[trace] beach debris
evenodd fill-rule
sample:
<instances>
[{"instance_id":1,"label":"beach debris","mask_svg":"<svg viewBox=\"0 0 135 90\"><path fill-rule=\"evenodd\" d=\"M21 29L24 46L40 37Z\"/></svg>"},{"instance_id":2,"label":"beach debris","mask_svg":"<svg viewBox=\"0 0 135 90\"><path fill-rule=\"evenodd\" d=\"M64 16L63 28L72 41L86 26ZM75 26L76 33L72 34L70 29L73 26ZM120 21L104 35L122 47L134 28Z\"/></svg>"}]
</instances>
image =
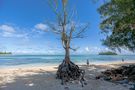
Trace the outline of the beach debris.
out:
<instances>
[{"instance_id":1,"label":"beach debris","mask_svg":"<svg viewBox=\"0 0 135 90\"><path fill-rule=\"evenodd\" d=\"M85 70L79 68L79 66L70 61L69 63L66 63L64 59L62 63L62 64L59 65L57 73L56 72L57 77L55 78L61 79L61 84L63 85L70 81L77 80L81 83L82 87L85 85L86 85L85 78L84 80Z\"/></svg>"},{"instance_id":2,"label":"beach debris","mask_svg":"<svg viewBox=\"0 0 135 90\"><path fill-rule=\"evenodd\" d=\"M122 66L118 68L113 68L109 70L104 71L100 74L102 75L97 76L96 79L98 79L103 78L104 80L111 81L123 84L126 84L130 82L135 82L135 65L129 65L127 66Z\"/></svg>"}]
</instances>

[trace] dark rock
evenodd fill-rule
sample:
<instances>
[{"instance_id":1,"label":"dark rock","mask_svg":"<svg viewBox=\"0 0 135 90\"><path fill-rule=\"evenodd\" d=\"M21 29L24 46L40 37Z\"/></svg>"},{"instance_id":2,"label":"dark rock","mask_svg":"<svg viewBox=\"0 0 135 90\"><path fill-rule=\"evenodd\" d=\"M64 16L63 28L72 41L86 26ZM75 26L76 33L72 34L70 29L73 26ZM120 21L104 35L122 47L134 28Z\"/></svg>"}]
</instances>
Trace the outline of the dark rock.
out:
<instances>
[{"instance_id":1,"label":"dark rock","mask_svg":"<svg viewBox=\"0 0 135 90\"><path fill-rule=\"evenodd\" d=\"M96 79L100 79L100 76L96 76L95 80Z\"/></svg>"},{"instance_id":2,"label":"dark rock","mask_svg":"<svg viewBox=\"0 0 135 90\"><path fill-rule=\"evenodd\" d=\"M132 75L130 76L135 75L135 68L132 68L132 70L129 75Z\"/></svg>"},{"instance_id":3,"label":"dark rock","mask_svg":"<svg viewBox=\"0 0 135 90\"><path fill-rule=\"evenodd\" d=\"M135 75L131 75L133 76L129 76L128 79L131 81L135 81Z\"/></svg>"},{"instance_id":4,"label":"dark rock","mask_svg":"<svg viewBox=\"0 0 135 90\"><path fill-rule=\"evenodd\" d=\"M107 70L101 73L105 74L103 75L110 76L111 74L111 70Z\"/></svg>"},{"instance_id":5,"label":"dark rock","mask_svg":"<svg viewBox=\"0 0 135 90\"><path fill-rule=\"evenodd\" d=\"M109 77L104 77L104 80L108 81L112 79Z\"/></svg>"},{"instance_id":6,"label":"dark rock","mask_svg":"<svg viewBox=\"0 0 135 90\"><path fill-rule=\"evenodd\" d=\"M123 80L123 78L121 74L116 74L113 76L111 76L111 80L114 81L118 81Z\"/></svg>"},{"instance_id":7,"label":"dark rock","mask_svg":"<svg viewBox=\"0 0 135 90\"><path fill-rule=\"evenodd\" d=\"M124 76L128 76L129 74L130 71L131 73L131 69L129 68L125 68L127 69L123 69L122 75Z\"/></svg>"},{"instance_id":8,"label":"dark rock","mask_svg":"<svg viewBox=\"0 0 135 90\"><path fill-rule=\"evenodd\" d=\"M101 73L105 75L104 78L104 80L118 81L120 81L120 83L124 83L125 82L121 80L124 80L135 81L135 65L131 65L127 66L122 66L118 68L114 69L107 70ZM97 77L95 78L99 79L101 78Z\"/></svg>"}]
</instances>

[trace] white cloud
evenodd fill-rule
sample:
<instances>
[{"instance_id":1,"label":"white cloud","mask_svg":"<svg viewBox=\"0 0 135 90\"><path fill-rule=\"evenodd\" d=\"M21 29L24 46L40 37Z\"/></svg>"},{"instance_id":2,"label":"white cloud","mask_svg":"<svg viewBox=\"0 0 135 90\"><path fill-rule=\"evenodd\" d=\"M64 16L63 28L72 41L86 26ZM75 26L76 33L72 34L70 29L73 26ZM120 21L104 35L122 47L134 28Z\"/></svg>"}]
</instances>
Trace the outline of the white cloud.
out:
<instances>
[{"instance_id":1,"label":"white cloud","mask_svg":"<svg viewBox=\"0 0 135 90\"><path fill-rule=\"evenodd\" d=\"M5 37L12 37L13 33L7 32L3 32L2 36Z\"/></svg>"},{"instance_id":2,"label":"white cloud","mask_svg":"<svg viewBox=\"0 0 135 90\"><path fill-rule=\"evenodd\" d=\"M87 46L77 51L82 54L98 54L100 52L112 51L112 50L106 47L102 47L92 46ZM135 53L128 51L130 50L126 50L121 48L121 52L120 53L117 49L116 52L116 53L121 54L130 54L130 55Z\"/></svg>"},{"instance_id":3,"label":"white cloud","mask_svg":"<svg viewBox=\"0 0 135 90\"><path fill-rule=\"evenodd\" d=\"M0 25L0 31L3 37L11 37L16 31L15 30L12 26L6 25Z\"/></svg>"},{"instance_id":4,"label":"white cloud","mask_svg":"<svg viewBox=\"0 0 135 90\"><path fill-rule=\"evenodd\" d=\"M101 48L95 46L91 47L93 46L88 46L84 48L84 52L85 50L87 54L88 52L92 54L95 54L101 51Z\"/></svg>"},{"instance_id":5,"label":"white cloud","mask_svg":"<svg viewBox=\"0 0 135 90\"><path fill-rule=\"evenodd\" d=\"M6 37L12 37L23 38L27 38L27 34L22 32L23 30L18 27L5 24L1 25L0 26L0 32L1 36Z\"/></svg>"},{"instance_id":6,"label":"white cloud","mask_svg":"<svg viewBox=\"0 0 135 90\"><path fill-rule=\"evenodd\" d=\"M4 32L10 33L14 33L15 31L15 30L12 26L6 25L2 25L0 26L0 30L2 30Z\"/></svg>"},{"instance_id":7,"label":"white cloud","mask_svg":"<svg viewBox=\"0 0 135 90\"><path fill-rule=\"evenodd\" d=\"M48 26L46 24L40 23L38 24L36 24L35 27L36 29L44 31L48 31Z\"/></svg>"},{"instance_id":8,"label":"white cloud","mask_svg":"<svg viewBox=\"0 0 135 90\"><path fill-rule=\"evenodd\" d=\"M55 48L54 49L50 49L49 46L43 47L45 48L40 48L37 46L32 46L30 47L29 45L25 47L20 47L13 50L11 51L15 54L50 54L54 55L57 54L55 55L60 54L64 54L63 51L63 49Z\"/></svg>"},{"instance_id":9,"label":"white cloud","mask_svg":"<svg viewBox=\"0 0 135 90\"><path fill-rule=\"evenodd\" d=\"M98 54L100 52L105 51L109 51L109 49L107 48L94 46L85 46L87 47L82 47L76 51L78 52L76 53L83 54Z\"/></svg>"},{"instance_id":10,"label":"white cloud","mask_svg":"<svg viewBox=\"0 0 135 90\"><path fill-rule=\"evenodd\" d=\"M90 51L88 47L85 47L85 49L88 53Z\"/></svg>"}]
</instances>

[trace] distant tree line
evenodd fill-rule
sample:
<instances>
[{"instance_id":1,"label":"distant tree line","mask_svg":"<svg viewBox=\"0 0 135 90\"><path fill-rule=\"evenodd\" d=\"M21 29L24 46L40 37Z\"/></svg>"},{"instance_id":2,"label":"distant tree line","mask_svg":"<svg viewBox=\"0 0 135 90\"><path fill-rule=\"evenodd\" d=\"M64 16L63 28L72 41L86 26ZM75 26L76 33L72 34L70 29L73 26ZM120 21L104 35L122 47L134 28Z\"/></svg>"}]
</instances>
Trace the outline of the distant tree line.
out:
<instances>
[{"instance_id":1,"label":"distant tree line","mask_svg":"<svg viewBox=\"0 0 135 90\"><path fill-rule=\"evenodd\" d=\"M99 55L117 55L117 53L109 51L105 52L100 52Z\"/></svg>"},{"instance_id":2,"label":"distant tree line","mask_svg":"<svg viewBox=\"0 0 135 90\"><path fill-rule=\"evenodd\" d=\"M10 52L0 52L0 54L13 54Z\"/></svg>"}]
</instances>

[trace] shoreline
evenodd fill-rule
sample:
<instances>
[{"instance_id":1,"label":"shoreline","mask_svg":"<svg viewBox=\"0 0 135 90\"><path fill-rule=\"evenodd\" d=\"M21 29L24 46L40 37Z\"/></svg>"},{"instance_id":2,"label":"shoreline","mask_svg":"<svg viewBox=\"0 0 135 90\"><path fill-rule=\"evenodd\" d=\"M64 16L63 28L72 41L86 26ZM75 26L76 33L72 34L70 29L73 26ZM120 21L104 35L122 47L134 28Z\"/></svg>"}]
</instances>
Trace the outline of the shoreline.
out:
<instances>
[{"instance_id":1,"label":"shoreline","mask_svg":"<svg viewBox=\"0 0 135 90\"><path fill-rule=\"evenodd\" d=\"M28 64L16 65L12 66L14 65L7 66L7 65L0 66L0 70L3 69L10 69L8 68L12 69L25 68L36 68L49 67L55 67L53 66L58 67L59 64L60 66L60 63L37 63L35 64ZM89 65L111 65L116 64L114 65L125 64L135 64L135 60L127 60L123 62L120 60L116 60L118 61L109 61L111 62L105 61L97 61L93 62L89 61ZM80 66L81 65L86 65L86 59L85 62L76 62L74 63Z\"/></svg>"}]
</instances>

